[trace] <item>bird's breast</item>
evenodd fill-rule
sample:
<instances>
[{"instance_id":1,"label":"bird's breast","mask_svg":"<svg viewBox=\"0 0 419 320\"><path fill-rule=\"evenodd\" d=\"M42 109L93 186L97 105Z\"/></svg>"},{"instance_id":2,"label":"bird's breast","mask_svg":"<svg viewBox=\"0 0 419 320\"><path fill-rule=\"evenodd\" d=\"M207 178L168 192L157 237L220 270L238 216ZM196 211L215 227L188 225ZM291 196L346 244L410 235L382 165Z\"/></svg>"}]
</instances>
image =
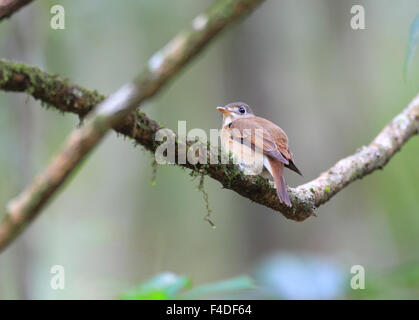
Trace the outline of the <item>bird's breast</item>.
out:
<instances>
[{"instance_id":1,"label":"bird's breast","mask_svg":"<svg viewBox=\"0 0 419 320\"><path fill-rule=\"evenodd\" d=\"M227 154L231 153L234 163L238 165L246 174L254 175L261 174L264 169L264 156L262 152L253 150L251 146L244 141L243 142L238 139L234 139L231 137L230 130L227 126L221 130L221 143L223 151Z\"/></svg>"}]
</instances>

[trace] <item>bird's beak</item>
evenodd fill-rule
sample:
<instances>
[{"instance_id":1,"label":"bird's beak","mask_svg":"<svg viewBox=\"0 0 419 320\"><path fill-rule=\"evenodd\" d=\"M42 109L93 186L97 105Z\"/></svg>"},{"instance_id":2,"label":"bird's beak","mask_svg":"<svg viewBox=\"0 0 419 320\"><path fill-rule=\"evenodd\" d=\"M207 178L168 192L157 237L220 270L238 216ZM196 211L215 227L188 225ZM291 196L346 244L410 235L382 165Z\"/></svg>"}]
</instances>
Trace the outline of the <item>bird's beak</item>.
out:
<instances>
[{"instance_id":1,"label":"bird's beak","mask_svg":"<svg viewBox=\"0 0 419 320\"><path fill-rule=\"evenodd\" d=\"M219 106L218 105L217 110L224 114L230 114L228 113L232 112L225 107Z\"/></svg>"}]
</instances>

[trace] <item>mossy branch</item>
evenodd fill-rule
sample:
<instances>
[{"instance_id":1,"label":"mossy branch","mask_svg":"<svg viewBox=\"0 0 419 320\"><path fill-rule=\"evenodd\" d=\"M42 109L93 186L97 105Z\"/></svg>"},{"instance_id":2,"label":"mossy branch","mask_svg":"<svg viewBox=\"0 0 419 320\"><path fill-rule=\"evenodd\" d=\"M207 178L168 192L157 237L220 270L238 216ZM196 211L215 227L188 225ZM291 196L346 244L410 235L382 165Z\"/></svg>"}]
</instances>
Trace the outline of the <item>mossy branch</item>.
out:
<instances>
[{"instance_id":1,"label":"mossy branch","mask_svg":"<svg viewBox=\"0 0 419 320\"><path fill-rule=\"evenodd\" d=\"M415 98L403 111L388 124L369 146L363 147L355 154L341 160L328 170L312 181L295 188L288 188L293 205L291 209L284 206L278 201L275 190L265 179L257 176L246 176L233 164L224 165L178 164L192 170L197 175L207 175L219 181L225 188L230 189L253 201L281 212L287 218L298 221L302 221L314 214L314 209L326 202L348 184L384 166L399 149L414 135L418 133L419 123L419 98ZM27 91L29 87L33 96L61 111L68 111L82 116L94 108L96 101L104 100L104 95L78 86L57 76L50 75L36 68L0 60L0 90ZM151 152L155 151L160 143L154 139L156 132L163 127L155 121L147 117L144 113L138 112L137 117L131 115L125 118L123 122L113 128L117 132L131 138ZM41 90L49 85L54 87L50 90ZM74 90L80 93L74 96Z\"/></svg>"},{"instance_id":2,"label":"mossy branch","mask_svg":"<svg viewBox=\"0 0 419 320\"><path fill-rule=\"evenodd\" d=\"M196 17L188 28L181 32L175 37L162 49L153 55L145 69L132 81L126 84L113 94L104 100L88 115L84 125L69 136L62 150L42 173L17 197L10 202L7 208L6 215L0 226L0 250L6 247L42 209L59 189L73 171L108 132L113 127L123 127L131 116L133 111L143 102L153 96L189 62L218 34L228 25L248 13L264 0L218 0L206 11ZM33 70L28 69L21 65L16 65L17 70L1 72L0 85L11 90L19 89L12 82L23 76L21 81L29 94L35 94L34 84L44 83L47 88L54 81L54 77L48 77L45 73L40 77L36 77ZM54 92L47 89L37 91L38 96L50 94ZM79 96L94 94L94 92L80 90ZM134 122L130 130L134 135L138 125ZM61 103L71 104L70 99L64 101L59 99ZM48 79L47 84L39 80ZM77 101L73 106L78 106ZM2 66L6 65L3 60Z\"/></svg>"}]
</instances>

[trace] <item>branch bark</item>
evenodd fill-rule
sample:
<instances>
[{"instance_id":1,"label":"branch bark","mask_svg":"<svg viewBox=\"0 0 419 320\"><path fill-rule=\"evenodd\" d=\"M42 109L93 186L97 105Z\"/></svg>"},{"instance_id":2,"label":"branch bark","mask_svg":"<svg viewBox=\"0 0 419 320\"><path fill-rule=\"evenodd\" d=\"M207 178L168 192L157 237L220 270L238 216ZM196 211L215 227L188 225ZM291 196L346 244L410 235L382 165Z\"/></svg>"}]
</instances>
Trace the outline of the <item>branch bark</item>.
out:
<instances>
[{"instance_id":1,"label":"branch bark","mask_svg":"<svg viewBox=\"0 0 419 320\"><path fill-rule=\"evenodd\" d=\"M180 33L161 50L156 53L150 60L147 67L131 82L125 85L98 105L95 110L90 113L84 126L71 134L67 140L63 149L43 172L16 198L9 203L5 217L0 226L0 250L6 247L40 211L66 180L71 173L108 132L111 127L120 126L128 115L134 111L142 102L156 94L177 72L203 49L208 42L229 24L248 13L264 0L218 0L204 13L196 17L189 28ZM7 77L2 76L1 82L7 82Z\"/></svg>"},{"instance_id":2,"label":"branch bark","mask_svg":"<svg viewBox=\"0 0 419 320\"><path fill-rule=\"evenodd\" d=\"M192 170L197 174L205 174L219 181L225 188L230 189L251 200L281 212L285 217L297 221L302 221L314 214L315 209L329 200L338 192L350 183L384 166L399 149L414 135L418 133L419 127L419 95L397 116L385 127L369 146L363 147L353 155L339 161L331 168L312 181L295 188L288 188L293 205L291 209L278 202L275 190L263 178L256 176L245 176L235 165L193 165L189 163L182 165ZM35 98L61 111L74 113L80 116L84 116L106 97L96 91L85 89L57 76L51 75L36 68L0 60L0 89L11 91L25 91L31 94ZM154 140L156 132L163 127L155 121L149 118L143 113L138 113L137 119L132 115L125 118L123 122L113 127L115 131L133 139L148 150L154 152L160 144Z\"/></svg>"},{"instance_id":3,"label":"branch bark","mask_svg":"<svg viewBox=\"0 0 419 320\"><path fill-rule=\"evenodd\" d=\"M14 13L24 6L31 2L33 0L0 0L0 21L11 16Z\"/></svg>"}]
</instances>

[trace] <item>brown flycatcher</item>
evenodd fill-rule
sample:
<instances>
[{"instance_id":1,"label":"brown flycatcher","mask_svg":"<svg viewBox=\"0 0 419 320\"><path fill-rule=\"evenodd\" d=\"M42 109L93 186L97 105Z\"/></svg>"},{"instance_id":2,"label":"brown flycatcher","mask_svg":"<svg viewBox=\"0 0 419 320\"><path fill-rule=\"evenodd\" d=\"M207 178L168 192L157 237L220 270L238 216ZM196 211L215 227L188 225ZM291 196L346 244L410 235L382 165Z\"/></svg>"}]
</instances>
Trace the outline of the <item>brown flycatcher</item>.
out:
<instances>
[{"instance_id":1,"label":"brown flycatcher","mask_svg":"<svg viewBox=\"0 0 419 320\"><path fill-rule=\"evenodd\" d=\"M223 114L223 121L221 133L221 138L223 149L231 152L241 169L246 169L248 172L255 168L255 154L259 153L263 162L261 175L269 178L273 178L274 184L280 201L288 206L292 206L287 190L285 179L283 173L284 166L302 175L299 169L295 166L293 156L288 146L288 138L285 132L281 128L270 121L260 117L255 116L252 110L246 103L240 102L235 102L222 107L220 106L216 109Z\"/></svg>"}]
</instances>

